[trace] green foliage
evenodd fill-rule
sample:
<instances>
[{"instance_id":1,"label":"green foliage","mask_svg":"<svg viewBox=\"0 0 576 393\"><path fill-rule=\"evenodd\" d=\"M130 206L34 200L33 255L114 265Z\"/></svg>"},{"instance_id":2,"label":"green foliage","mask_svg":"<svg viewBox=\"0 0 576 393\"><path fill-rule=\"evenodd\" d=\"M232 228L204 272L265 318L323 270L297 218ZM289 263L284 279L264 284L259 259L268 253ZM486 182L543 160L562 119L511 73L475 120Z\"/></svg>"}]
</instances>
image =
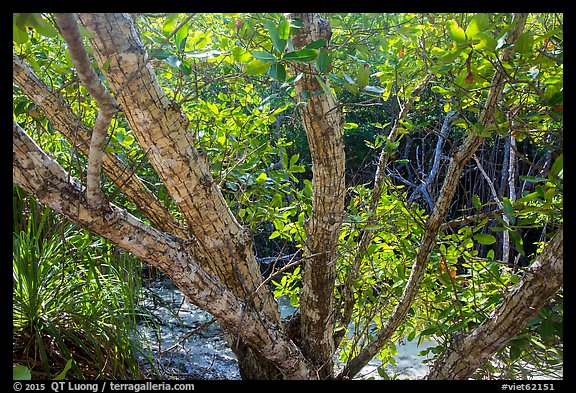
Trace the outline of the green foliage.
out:
<instances>
[{"instance_id":1,"label":"green foliage","mask_svg":"<svg viewBox=\"0 0 576 393\"><path fill-rule=\"evenodd\" d=\"M137 305L140 282L139 275L140 263L132 257L120 253L113 247L102 242L63 220L48 208L23 195L21 190L14 188L13 279L13 310L14 360L25 364L33 371L34 379L45 378L61 379L72 376L76 378L139 377L139 367L135 360L132 342L137 316L141 312Z\"/></svg>"},{"instance_id":2,"label":"green foliage","mask_svg":"<svg viewBox=\"0 0 576 393\"><path fill-rule=\"evenodd\" d=\"M518 168L519 195L510 195L500 188L502 212L442 232L430 257L420 293L405 323L378 355L383 364L395 362L396 340L435 340L437 344L421 353L433 357L446 351L453 336L470 332L495 309L508 289L520 281L524 267L535 258L547 236L530 241L526 231L550 234L563 220L563 161L561 132L563 119L563 34L561 14L530 14L525 30L511 48L506 42L512 14L498 13L459 14L445 13L327 14L333 34L329 42L322 38L295 51L291 38L303 23L297 19L289 21L284 14L170 14L160 17L143 13L135 17L160 83L169 98L188 116L196 147L204 149L212 161L211 172L236 218L253 232L258 255L267 256L304 250L304 225L311 213L312 179L310 149L297 110L307 103L296 100L294 86L303 75L294 72L295 64L313 64L320 87L319 91L302 93L303 101L313 95L334 95L342 106L347 175L346 212L340 235L337 285L344 283L363 231L376 235L361 263L359 279L353 283L356 303L352 321L338 351L343 361L358 353L389 316L405 288L429 212L405 201L429 169L438 130L446 114L459 113L446 138L442 156L447 158L467 133L476 132L484 137L482 156L493 165L492 182L502 175L502 144L514 136L523 162L548 163L544 171L528 163ZM38 210L32 221L18 218L14 236L15 331L35 348L47 377L65 368L65 362L74 359L67 373L80 377L81 347L104 355L109 341L118 329L130 330L128 324L112 330L116 316L98 314L97 305L116 308L110 293L123 293L128 299L139 284L117 287L126 273L118 264L117 259L137 270L137 262L67 224L51 222L52 214ZM49 85L60 92L89 127L94 122L96 107L85 89L78 83L62 39L54 33L50 14L13 14L13 47ZM562 361L562 298L561 294L475 376L483 379L495 374L512 378L524 375L523 361L552 372ZM13 112L17 121L27 126L35 140L80 180L87 159L60 135L33 103L14 86ZM141 177L178 218L179 213L121 113L113 120L106 150L117 156ZM473 166L466 170L448 219L493 211L495 200ZM483 128L479 120L497 66L506 72L506 87L491 126ZM391 157L389 177L375 213L369 211L376 158L383 148ZM299 305L301 269L297 268L273 279L275 297L287 295L295 308ZM433 77L428 87L416 98L410 111L397 125L402 138L392 143L386 138L401 109L427 74ZM511 266L502 262L502 233L508 232L515 254L523 259L524 265ZM116 186L105 179L104 190L115 202L139 216L132 203L123 199ZM53 337L63 355L50 365L52 351L41 336ZM438 180L426 186L432 197L437 196L442 183ZM497 60L505 48L513 49L510 62ZM83 316L109 321L97 327ZM114 357L120 362L130 353L118 350ZM438 179L445 173L446 161L442 157ZM395 379L380 368L380 378ZM368 223L369 215L376 214L376 221ZM15 202L15 212L25 211ZM70 247L80 250L72 257Z\"/></svg>"}]
</instances>

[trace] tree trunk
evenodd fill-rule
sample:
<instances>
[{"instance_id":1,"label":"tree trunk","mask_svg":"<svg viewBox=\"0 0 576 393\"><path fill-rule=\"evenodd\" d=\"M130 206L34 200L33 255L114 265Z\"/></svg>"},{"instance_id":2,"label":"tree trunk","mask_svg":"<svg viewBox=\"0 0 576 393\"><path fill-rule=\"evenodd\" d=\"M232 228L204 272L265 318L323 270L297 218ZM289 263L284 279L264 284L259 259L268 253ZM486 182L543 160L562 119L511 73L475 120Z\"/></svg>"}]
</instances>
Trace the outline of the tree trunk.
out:
<instances>
[{"instance_id":1,"label":"tree trunk","mask_svg":"<svg viewBox=\"0 0 576 393\"><path fill-rule=\"evenodd\" d=\"M302 348L304 355L314 363L320 379L333 378L333 357L335 350L333 335L334 329L334 291L336 275L336 254L340 227L344 211L345 181L345 157L343 137L343 118L334 96L323 89L317 78L322 78L317 74L312 63L304 65L292 65L297 73L303 73L302 77L294 86L299 101L305 103L300 110L312 157L313 187L312 213L305 226L306 233L305 252L308 257L304 265L302 282L303 286L301 301L301 328ZM296 32L292 38L295 51L320 38L330 39L331 29L328 21L315 14L292 14L290 18L299 18L304 26ZM302 92L308 93L305 97Z\"/></svg>"}]
</instances>

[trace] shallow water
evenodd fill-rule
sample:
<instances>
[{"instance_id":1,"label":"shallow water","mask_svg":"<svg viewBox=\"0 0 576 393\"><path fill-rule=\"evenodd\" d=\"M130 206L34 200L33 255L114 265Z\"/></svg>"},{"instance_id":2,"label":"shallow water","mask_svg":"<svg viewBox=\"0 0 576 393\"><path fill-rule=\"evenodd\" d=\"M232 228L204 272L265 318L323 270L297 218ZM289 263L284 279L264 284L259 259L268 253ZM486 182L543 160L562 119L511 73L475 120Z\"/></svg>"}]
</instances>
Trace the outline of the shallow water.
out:
<instances>
[{"instance_id":1,"label":"shallow water","mask_svg":"<svg viewBox=\"0 0 576 393\"><path fill-rule=\"evenodd\" d=\"M139 326L140 341L147 342L147 348L143 348L144 356L152 361L145 371L159 376L163 379L181 379L240 380L240 375L235 355L227 346L222 332L216 323L211 323L212 315L190 304L179 290L168 280L153 280L144 291L142 303L156 318L143 320ZM415 341L397 345L398 354L394 357L397 363L393 366L387 364L385 369L388 375L401 379L421 379L428 371L428 367L421 362L426 358L418 355L419 351L432 344L427 342L418 348ZM356 379L381 379L376 369L382 364L376 359L371 362L357 375ZM293 313L295 309L282 297L279 301L279 309L283 318ZM337 362L336 367L341 366Z\"/></svg>"}]
</instances>

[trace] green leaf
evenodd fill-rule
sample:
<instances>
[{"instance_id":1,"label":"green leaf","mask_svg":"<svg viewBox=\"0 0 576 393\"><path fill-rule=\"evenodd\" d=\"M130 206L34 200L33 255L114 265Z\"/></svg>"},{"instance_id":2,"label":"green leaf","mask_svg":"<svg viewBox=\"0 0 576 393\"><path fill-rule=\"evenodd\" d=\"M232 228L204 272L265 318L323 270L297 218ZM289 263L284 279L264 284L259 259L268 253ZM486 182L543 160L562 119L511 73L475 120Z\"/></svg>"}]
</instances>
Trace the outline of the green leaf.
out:
<instances>
[{"instance_id":1,"label":"green leaf","mask_svg":"<svg viewBox=\"0 0 576 393\"><path fill-rule=\"evenodd\" d=\"M437 86L431 86L431 91L441 94L452 95L456 93L453 90L447 89L443 87L435 85Z\"/></svg>"},{"instance_id":2,"label":"green leaf","mask_svg":"<svg viewBox=\"0 0 576 393\"><path fill-rule=\"evenodd\" d=\"M521 180L533 183L544 182L548 181L548 179L546 178L531 176L523 175L521 175L519 176L520 180Z\"/></svg>"},{"instance_id":3,"label":"green leaf","mask_svg":"<svg viewBox=\"0 0 576 393\"><path fill-rule=\"evenodd\" d=\"M520 346L512 344L510 347L510 359L513 361L519 358L522 354L522 349Z\"/></svg>"},{"instance_id":4,"label":"green leaf","mask_svg":"<svg viewBox=\"0 0 576 393\"><path fill-rule=\"evenodd\" d=\"M553 338L554 332L554 324L551 318L543 320L538 329L538 331L543 340L549 340Z\"/></svg>"},{"instance_id":5,"label":"green leaf","mask_svg":"<svg viewBox=\"0 0 576 393\"><path fill-rule=\"evenodd\" d=\"M19 365L14 367L13 368L13 380L31 380L31 373L27 366Z\"/></svg>"},{"instance_id":6,"label":"green leaf","mask_svg":"<svg viewBox=\"0 0 576 393\"><path fill-rule=\"evenodd\" d=\"M46 37L53 38L58 35L58 31L48 22L42 18L41 14L37 13L33 13L29 21L29 25L33 27L40 34Z\"/></svg>"},{"instance_id":7,"label":"green leaf","mask_svg":"<svg viewBox=\"0 0 576 393\"><path fill-rule=\"evenodd\" d=\"M113 56L109 56L105 62L103 64L101 68L104 72L107 72L109 69L111 63L112 57Z\"/></svg>"},{"instance_id":8,"label":"green leaf","mask_svg":"<svg viewBox=\"0 0 576 393\"><path fill-rule=\"evenodd\" d=\"M303 48L310 49L319 49L325 46L326 46L327 42L325 38L321 38L313 42L308 44Z\"/></svg>"},{"instance_id":9,"label":"green leaf","mask_svg":"<svg viewBox=\"0 0 576 393\"><path fill-rule=\"evenodd\" d=\"M256 179L256 183L259 184L261 184L265 182L267 180L267 176L266 173L262 172Z\"/></svg>"},{"instance_id":10,"label":"green leaf","mask_svg":"<svg viewBox=\"0 0 576 393\"><path fill-rule=\"evenodd\" d=\"M235 47L232 52L233 58L237 61L242 63L246 63L251 60L253 56L247 51L243 48L239 47Z\"/></svg>"},{"instance_id":11,"label":"green leaf","mask_svg":"<svg viewBox=\"0 0 576 393\"><path fill-rule=\"evenodd\" d=\"M284 82L286 79L286 71L284 65L278 62L274 62L276 63L273 63L268 72L269 76L274 79L279 80L277 81Z\"/></svg>"},{"instance_id":12,"label":"green leaf","mask_svg":"<svg viewBox=\"0 0 576 393\"><path fill-rule=\"evenodd\" d=\"M188 36L190 24L189 23L185 23L178 31L175 35L176 47L182 52L185 48L186 40Z\"/></svg>"},{"instance_id":13,"label":"green leaf","mask_svg":"<svg viewBox=\"0 0 576 393\"><path fill-rule=\"evenodd\" d=\"M315 76L323 91L326 95L332 95L332 92L325 82L322 79L319 75L315 75Z\"/></svg>"},{"instance_id":14,"label":"green leaf","mask_svg":"<svg viewBox=\"0 0 576 393\"><path fill-rule=\"evenodd\" d=\"M467 28L466 29L465 34L468 39L475 38L477 34L486 30L489 26L489 19L487 14L480 13L473 16Z\"/></svg>"},{"instance_id":15,"label":"green leaf","mask_svg":"<svg viewBox=\"0 0 576 393\"><path fill-rule=\"evenodd\" d=\"M502 202L504 210L505 213L509 220L511 224L515 224L515 212L512 204L509 198L505 197L504 197Z\"/></svg>"},{"instance_id":16,"label":"green leaf","mask_svg":"<svg viewBox=\"0 0 576 393\"><path fill-rule=\"evenodd\" d=\"M496 238L493 236L489 234L475 234L473 238L481 244L490 245L496 242Z\"/></svg>"},{"instance_id":17,"label":"green leaf","mask_svg":"<svg viewBox=\"0 0 576 393\"><path fill-rule=\"evenodd\" d=\"M534 39L532 33L526 31L526 32L521 33L516 40L514 44L514 50L519 53L526 53L532 51L532 48L534 43Z\"/></svg>"},{"instance_id":18,"label":"green leaf","mask_svg":"<svg viewBox=\"0 0 576 393\"><path fill-rule=\"evenodd\" d=\"M559 175L560 173L563 169L563 153L561 153L557 158L553 164L551 168L551 172L556 175Z\"/></svg>"},{"instance_id":19,"label":"green leaf","mask_svg":"<svg viewBox=\"0 0 576 393\"><path fill-rule=\"evenodd\" d=\"M479 199L478 195L474 194L472 197L472 203L475 208L479 209L482 205L480 198Z\"/></svg>"},{"instance_id":20,"label":"green leaf","mask_svg":"<svg viewBox=\"0 0 576 393\"><path fill-rule=\"evenodd\" d=\"M295 165L299 158L299 154L298 153L294 155L290 158L290 161L288 167L293 167Z\"/></svg>"},{"instance_id":21,"label":"green leaf","mask_svg":"<svg viewBox=\"0 0 576 393\"><path fill-rule=\"evenodd\" d=\"M164 36L167 37L170 35L176 26L179 15L178 13L169 13L166 18L162 29Z\"/></svg>"},{"instance_id":22,"label":"green leaf","mask_svg":"<svg viewBox=\"0 0 576 393\"><path fill-rule=\"evenodd\" d=\"M272 21L268 21L264 24L269 33L269 35L272 41L274 49L279 53L283 53L284 49L286 45L286 39L281 39L280 36L279 32L275 25Z\"/></svg>"},{"instance_id":23,"label":"green leaf","mask_svg":"<svg viewBox=\"0 0 576 393\"><path fill-rule=\"evenodd\" d=\"M133 135L131 134L126 134L121 143L124 147L129 147L134 143L135 139Z\"/></svg>"},{"instance_id":24,"label":"green leaf","mask_svg":"<svg viewBox=\"0 0 576 393\"><path fill-rule=\"evenodd\" d=\"M510 238L511 238L516 249L522 256L525 256L525 252L523 248L523 240L519 232L517 231L509 231Z\"/></svg>"},{"instance_id":25,"label":"green leaf","mask_svg":"<svg viewBox=\"0 0 576 393\"><path fill-rule=\"evenodd\" d=\"M25 44L28 40L28 34L25 30L21 30L21 29L14 25L13 28L13 41L17 44Z\"/></svg>"},{"instance_id":26,"label":"green leaf","mask_svg":"<svg viewBox=\"0 0 576 393\"><path fill-rule=\"evenodd\" d=\"M495 50L498 43L491 33L487 32L481 32L477 34L476 33L475 39L479 39L481 41L472 47L477 50L480 49L486 48L492 51L494 51Z\"/></svg>"},{"instance_id":27,"label":"green leaf","mask_svg":"<svg viewBox=\"0 0 576 393\"><path fill-rule=\"evenodd\" d=\"M249 75L261 75L265 73L270 68L271 64L270 62L264 62L258 59L256 59L244 66L244 71Z\"/></svg>"},{"instance_id":28,"label":"green leaf","mask_svg":"<svg viewBox=\"0 0 576 393\"><path fill-rule=\"evenodd\" d=\"M278 35L280 39L285 41L289 38L290 28L290 23L289 21L285 19L279 25L277 31L278 31Z\"/></svg>"},{"instance_id":29,"label":"green leaf","mask_svg":"<svg viewBox=\"0 0 576 393\"><path fill-rule=\"evenodd\" d=\"M322 48L319 52L317 60L316 59L316 64L320 72L323 73L327 70L328 66L330 63L330 59L328 55L328 50L327 52L326 48Z\"/></svg>"},{"instance_id":30,"label":"green leaf","mask_svg":"<svg viewBox=\"0 0 576 393\"><path fill-rule=\"evenodd\" d=\"M170 66L175 68L179 68L181 61L178 57L174 55L170 55L170 56L165 59L165 60Z\"/></svg>"},{"instance_id":31,"label":"green leaf","mask_svg":"<svg viewBox=\"0 0 576 393\"><path fill-rule=\"evenodd\" d=\"M458 24L455 20L451 20L446 23L448 24L447 25L449 30L450 37L455 41L459 43L462 42L466 41L466 35L464 31Z\"/></svg>"},{"instance_id":32,"label":"green leaf","mask_svg":"<svg viewBox=\"0 0 576 393\"><path fill-rule=\"evenodd\" d=\"M301 49L296 51L290 52L284 55L284 59L288 61L307 62L311 61L316 59L318 55L318 51L314 49Z\"/></svg>"},{"instance_id":33,"label":"green leaf","mask_svg":"<svg viewBox=\"0 0 576 393\"><path fill-rule=\"evenodd\" d=\"M272 62L277 61L277 57L272 54L267 52L257 51L253 51L252 54L254 58L261 60L265 62Z\"/></svg>"},{"instance_id":34,"label":"green leaf","mask_svg":"<svg viewBox=\"0 0 576 393\"><path fill-rule=\"evenodd\" d=\"M420 336L430 336L436 334L438 331L439 330L437 326L435 326L426 329L420 332Z\"/></svg>"},{"instance_id":35,"label":"green leaf","mask_svg":"<svg viewBox=\"0 0 576 393\"><path fill-rule=\"evenodd\" d=\"M382 94L386 91L382 88L370 85L369 85L364 88L365 93L366 92L368 92L378 94Z\"/></svg>"},{"instance_id":36,"label":"green leaf","mask_svg":"<svg viewBox=\"0 0 576 393\"><path fill-rule=\"evenodd\" d=\"M347 122L345 123L343 123L343 128L346 129L353 129L358 128L358 124L357 123Z\"/></svg>"},{"instance_id":37,"label":"green leaf","mask_svg":"<svg viewBox=\"0 0 576 393\"><path fill-rule=\"evenodd\" d=\"M370 73L370 69L368 64L363 64L358 68L356 78L357 84L360 90L364 89L369 83Z\"/></svg>"},{"instance_id":38,"label":"green leaf","mask_svg":"<svg viewBox=\"0 0 576 393\"><path fill-rule=\"evenodd\" d=\"M70 369L72 365L73 359L69 359L66 364L62 372L57 375L57 376L52 379L54 380L64 380L66 376L66 374Z\"/></svg>"}]
</instances>

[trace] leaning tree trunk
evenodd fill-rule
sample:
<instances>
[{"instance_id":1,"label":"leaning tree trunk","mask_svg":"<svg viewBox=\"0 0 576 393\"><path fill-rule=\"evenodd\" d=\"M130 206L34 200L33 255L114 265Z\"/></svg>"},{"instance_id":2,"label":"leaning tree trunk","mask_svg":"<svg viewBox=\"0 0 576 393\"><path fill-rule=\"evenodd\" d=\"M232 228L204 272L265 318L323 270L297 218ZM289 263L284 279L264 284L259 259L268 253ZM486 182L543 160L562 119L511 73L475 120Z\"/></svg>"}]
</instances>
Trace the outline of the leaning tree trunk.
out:
<instances>
[{"instance_id":1,"label":"leaning tree trunk","mask_svg":"<svg viewBox=\"0 0 576 393\"><path fill-rule=\"evenodd\" d=\"M280 324L280 317L277 306L270 292L261 286L262 280L254 254L252 240L246 230L237 221L228 207L218 186L212 177L209 160L205 152L195 147L188 129L189 120L181 111L164 93L149 62L144 46L129 16L120 14L79 14L79 20L94 34L90 41L94 55L125 114L134 134L180 210L188 226L190 239L187 243L191 252L204 268L221 279L226 286L239 298L250 299L249 305L260 311L263 318ZM272 378L281 373L264 365L252 367L252 363L261 361L262 357L239 339L237 331L224 329L228 341L238 358L240 367L249 370L244 376L248 378ZM263 370L261 375L254 370ZM109 67L102 67L108 61Z\"/></svg>"},{"instance_id":2,"label":"leaning tree trunk","mask_svg":"<svg viewBox=\"0 0 576 393\"><path fill-rule=\"evenodd\" d=\"M435 361L426 379L469 379L477 368L481 366L499 350L521 330L557 292L563 285L563 227L561 227L534 262L526 271L520 282L507 292L501 304L493 311L489 317L474 330L464 337L459 337L451 342L450 349Z\"/></svg>"},{"instance_id":3,"label":"leaning tree trunk","mask_svg":"<svg viewBox=\"0 0 576 393\"><path fill-rule=\"evenodd\" d=\"M280 371L283 377L293 379L314 379L316 375L298 348L286 335L282 326L265 318L249 302L239 298L216 277L202 267L192 256L186 241L178 237L157 230L132 215L125 210L111 204L100 209L94 209L86 200L84 187L73 179L55 160L44 153L15 121L13 127L13 178L15 183L34 196L42 203L72 220L82 227L108 239L169 276L192 303L209 312L216 317L224 329L237 332L241 340L251 348L256 350Z\"/></svg>"},{"instance_id":4,"label":"leaning tree trunk","mask_svg":"<svg viewBox=\"0 0 576 393\"><path fill-rule=\"evenodd\" d=\"M436 245L436 240L443 222L447 215L461 175L466 164L481 144L484 137L472 130L464 140L459 148L452 154L443 184L433 210L426 222L426 229L424 234L410 273L407 284L397 305L383 325L381 329L374 333L374 337L370 343L359 352L357 356L351 359L340 373L338 378L350 378L357 374L381 349L405 319L412 304L418 293L426 269L430 254ZM480 124L485 128L492 123L496 108L501 99L505 84L505 73L496 68L484 107L479 119ZM519 13L514 15L513 26L507 38L507 43L513 44L524 28L528 14ZM507 48L502 51L501 60L505 61L510 58L512 49Z\"/></svg>"},{"instance_id":5,"label":"leaning tree trunk","mask_svg":"<svg viewBox=\"0 0 576 393\"><path fill-rule=\"evenodd\" d=\"M192 303L213 314L221 326L230 345L237 357L242 378L259 379L311 379L332 377L334 285L335 273L335 254L344 205L344 153L342 135L342 118L333 96L316 96L307 100L307 107L301 112L312 150L314 178L313 212L306 226L307 235L306 250L308 260L304 270L301 325L286 327L281 320L276 302L261 277L250 234L235 219L211 173L209 159L204 151L196 147L188 128L190 119L163 92L136 28L128 14L81 14L76 15L57 15L58 26L71 49L73 61L79 72L80 80L96 100L97 109L102 115L92 131L88 130L58 93L51 91L18 57L14 57L14 80L43 109L53 125L86 154L98 156L91 166L89 187L84 187L38 147L18 124L14 123L13 136L14 181L40 201L84 227L112 241L168 275ZM113 154L103 151L101 143L92 143L89 148L85 142L107 133L109 114L118 109L124 113L134 135L181 213L183 223L178 222L167 210ZM106 173L157 227L149 226L108 201L99 188L100 162ZM298 48L330 33L328 22L313 14L301 14L304 27L293 40ZM106 86L95 79L87 60L76 24L76 17L91 34L89 39L93 55L107 82ZM300 98L302 90L317 91L321 87L312 73L312 67L304 66L305 75L296 87ZM299 329L303 344L300 349L290 337Z\"/></svg>"}]
</instances>

